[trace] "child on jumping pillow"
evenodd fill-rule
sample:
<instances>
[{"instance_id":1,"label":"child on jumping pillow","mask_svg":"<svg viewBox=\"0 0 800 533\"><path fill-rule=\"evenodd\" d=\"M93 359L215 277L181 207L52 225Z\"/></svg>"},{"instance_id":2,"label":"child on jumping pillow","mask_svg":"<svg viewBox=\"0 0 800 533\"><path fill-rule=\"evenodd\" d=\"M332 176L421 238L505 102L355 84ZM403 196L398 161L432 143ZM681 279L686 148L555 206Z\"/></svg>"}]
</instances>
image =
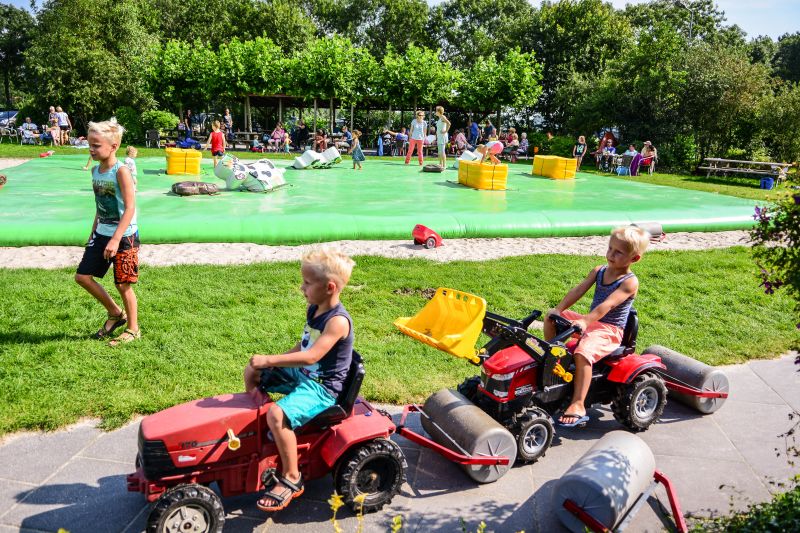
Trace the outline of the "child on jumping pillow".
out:
<instances>
[{"instance_id":1,"label":"child on jumping pillow","mask_svg":"<svg viewBox=\"0 0 800 533\"><path fill-rule=\"evenodd\" d=\"M220 121L216 120L212 124L212 131L209 135L205 149L211 148L213 160L213 167L216 167L220 159L224 156L227 143L224 135L221 130Z\"/></svg>"},{"instance_id":2,"label":"child on jumping pillow","mask_svg":"<svg viewBox=\"0 0 800 533\"><path fill-rule=\"evenodd\" d=\"M581 335L574 353L575 372L573 397L570 404L559 419L560 426L571 427L583 424L588 420L584 403L591 383L592 365L611 353L620 346L626 322L639 286L638 280L630 266L640 260L649 243L649 233L634 225L612 229L606 256L607 264L594 267L582 282L570 290L555 309L549 310L544 325L544 336L550 341L556 334L555 322L549 317L554 314L562 316L580 328ZM595 289L590 311L586 316L569 310L594 285Z\"/></svg>"},{"instance_id":3,"label":"child on jumping pillow","mask_svg":"<svg viewBox=\"0 0 800 533\"><path fill-rule=\"evenodd\" d=\"M127 323L125 331L109 343L113 346L140 338L137 300L132 286L138 281L138 254L140 243L136 216L135 185L129 168L116 158L116 152L120 145L124 128L113 119L106 121L89 123L88 132L89 149L92 159L100 163L92 168L92 183L96 204L96 212L90 236L74 280L103 305L107 312L107 318L94 337L98 339L105 339L111 336L115 330ZM121 296L123 307L119 306L94 277L103 278L113 262L114 283Z\"/></svg>"},{"instance_id":4,"label":"child on jumping pillow","mask_svg":"<svg viewBox=\"0 0 800 533\"><path fill-rule=\"evenodd\" d=\"M305 326L301 340L288 352L278 355L253 355L244 373L245 388L249 393L273 392L286 394L268 409L267 423L278 448L282 473L256 504L260 509L269 512L281 510L305 491L298 465L297 440L294 432L327 408L333 406L343 391L343 384L351 365L354 339L352 319L338 298L348 281L355 263L343 253L324 247L308 252L303 256L301 266L302 283L301 290L308 303Z\"/></svg>"},{"instance_id":5,"label":"child on jumping pillow","mask_svg":"<svg viewBox=\"0 0 800 533\"><path fill-rule=\"evenodd\" d=\"M353 166L354 171L355 169L362 170L362 163L365 159L360 143L360 138L362 134L359 130L356 129L352 131L353 140L349 152L352 156Z\"/></svg>"},{"instance_id":6,"label":"child on jumping pillow","mask_svg":"<svg viewBox=\"0 0 800 533\"><path fill-rule=\"evenodd\" d=\"M500 162L496 155L502 153L504 146L502 142L493 139L485 144L478 145L475 151L483 155L479 163L483 164L485 159L489 157L491 163L495 164L499 164Z\"/></svg>"}]
</instances>

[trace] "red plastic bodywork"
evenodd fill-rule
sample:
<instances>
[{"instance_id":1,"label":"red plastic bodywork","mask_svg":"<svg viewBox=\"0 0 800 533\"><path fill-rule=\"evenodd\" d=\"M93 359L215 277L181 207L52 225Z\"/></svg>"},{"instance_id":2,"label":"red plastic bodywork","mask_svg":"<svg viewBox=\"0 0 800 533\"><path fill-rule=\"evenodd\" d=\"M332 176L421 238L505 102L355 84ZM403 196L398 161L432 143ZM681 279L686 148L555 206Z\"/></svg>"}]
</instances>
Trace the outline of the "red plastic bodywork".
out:
<instances>
[{"instance_id":1,"label":"red plastic bodywork","mask_svg":"<svg viewBox=\"0 0 800 533\"><path fill-rule=\"evenodd\" d=\"M623 357L605 360L600 362L612 368L607 377L608 381L619 383L629 383L637 376L645 370L652 368L664 370L666 367L661 361L660 357L650 354L631 354Z\"/></svg>"},{"instance_id":2,"label":"red plastic bodywork","mask_svg":"<svg viewBox=\"0 0 800 533\"><path fill-rule=\"evenodd\" d=\"M412 236L415 244L424 244L429 237L434 237L436 243L436 247L442 246L442 239L440 235L435 231L421 224L417 224L412 231Z\"/></svg>"},{"instance_id":3,"label":"red plastic bodywork","mask_svg":"<svg viewBox=\"0 0 800 533\"><path fill-rule=\"evenodd\" d=\"M223 496L259 491L261 487L261 475L266 469L278 467L279 457L275 443L267 438L266 414L272 404L268 397L255 398L249 394L239 393L206 398L179 405L147 417L142 421L140 430L144 440L163 441L173 464L182 469L181 473L157 479L147 479L142 466L127 477L128 491L143 492L148 501L155 501L166 489L181 483L204 483L217 482ZM300 431L297 436L300 469L306 479L320 478L330 472L337 460L355 444L380 438L388 438L397 429L391 419L380 414L366 402L359 399L354 407L352 415L334 426L321 430ZM241 442L240 449L229 450L227 432L231 428Z\"/></svg>"}]
</instances>

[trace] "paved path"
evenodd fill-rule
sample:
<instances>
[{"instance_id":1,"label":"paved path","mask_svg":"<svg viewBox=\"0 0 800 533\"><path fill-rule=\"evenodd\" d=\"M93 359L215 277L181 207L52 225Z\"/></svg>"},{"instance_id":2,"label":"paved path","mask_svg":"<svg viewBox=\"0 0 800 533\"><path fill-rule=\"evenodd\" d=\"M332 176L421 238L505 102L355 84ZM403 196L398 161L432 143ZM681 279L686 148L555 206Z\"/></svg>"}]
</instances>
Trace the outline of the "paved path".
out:
<instances>
[{"instance_id":1,"label":"paved path","mask_svg":"<svg viewBox=\"0 0 800 533\"><path fill-rule=\"evenodd\" d=\"M790 412L800 412L800 375L792 354L773 361L758 361L726 368L731 384L731 399L714 415L702 416L679 404L670 401L661 422L641 435L655 453L657 467L668 475L676 485L684 511L693 514L726 513L732 507L740 509L752 502L767 500L778 487L775 483L785 481L800 469L787 465L782 434L791 427ZM148 508L140 494L126 492L125 475L133 470L138 422L112 432L103 432L88 421L54 433L17 435L0 444L0 533L15 531L57 531L60 526L72 532L140 532L145 527ZM403 515L407 531L461 531L460 519L465 519L467 530L474 531L482 519L491 531L557 532L563 530L552 513L551 498L554 481L606 432L621 428L606 409L589 411L593 419L585 429L563 430L545 457L534 465L514 468L495 484L476 486L457 467L429 451L398 437L409 462L408 483L389 508L366 517L365 531L387 531L393 516ZM270 519L255 508L255 496L227 499L223 501L228 515L225 532L250 532L333 531L326 500L334 490L329 477L308 483L306 494L289 508ZM627 531L660 531L663 526L654 501L640 512ZM344 510L340 513L344 531L356 531L358 519ZM669 506L662 488L656 494L658 500Z\"/></svg>"}]
</instances>

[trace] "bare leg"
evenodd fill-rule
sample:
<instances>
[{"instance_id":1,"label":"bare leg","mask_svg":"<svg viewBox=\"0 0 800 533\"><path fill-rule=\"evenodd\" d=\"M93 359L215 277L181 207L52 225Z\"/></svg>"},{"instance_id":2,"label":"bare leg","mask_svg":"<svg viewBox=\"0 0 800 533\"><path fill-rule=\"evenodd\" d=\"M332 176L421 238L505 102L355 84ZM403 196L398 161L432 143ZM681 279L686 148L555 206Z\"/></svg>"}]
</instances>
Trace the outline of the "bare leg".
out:
<instances>
[{"instance_id":1,"label":"bare leg","mask_svg":"<svg viewBox=\"0 0 800 533\"><path fill-rule=\"evenodd\" d=\"M108 314L114 316L121 314L122 310L111 297L102 285L99 284L91 275L81 274L75 274L75 281L104 306ZM109 319L104 326L108 327L112 325L117 321Z\"/></svg>"},{"instance_id":2,"label":"bare leg","mask_svg":"<svg viewBox=\"0 0 800 533\"><path fill-rule=\"evenodd\" d=\"M128 319L128 329L135 331L139 331L138 320L138 308L136 295L131 284L115 284L122 298L123 304L125 308Z\"/></svg>"},{"instance_id":3,"label":"bare leg","mask_svg":"<svg viewBox=\"0 0 800 533\"><path fill-rule=\"evenodd\" d=\"M584 403L591 383L592 369L592 363L581 354L575 354L574 361L576 367L575 376L573 383L574 388L572 401L565 411L567 413L585 417L586 411ZM561 423L568 423L572 420L562 418Z\"/></svg>"},{"instance_id":4,"label":"bare leg","mask_svg":"<svg viewBox=\"0 0 800 533\"><path fill-rule=\"evenodd\" d=\"M255 391L259 385L260 379L260 375L261 371L254 368L248 363L244 370L244 378L245 392L251 393Z\"/></svg>"},{"instance_id":5,"label":"bare leg","mask_svg":"<svg viewBox=\"0 0 800 533\"><path fill-rule=\"evenodd\" d=\"M281 463L282 476L289 481L293 483L299 482L300 478L300 473L298 468L297 441L295 433L289 426L288 420L283 411L277 404L273 404L270 408L267 414L267 423L274 438L279 452ZM267 506L277 505L277 502L268 496L264 496L263 501ZM272 490L279 491L285 487L282 483L278 482Z\"/></svg>"}]
</instances>

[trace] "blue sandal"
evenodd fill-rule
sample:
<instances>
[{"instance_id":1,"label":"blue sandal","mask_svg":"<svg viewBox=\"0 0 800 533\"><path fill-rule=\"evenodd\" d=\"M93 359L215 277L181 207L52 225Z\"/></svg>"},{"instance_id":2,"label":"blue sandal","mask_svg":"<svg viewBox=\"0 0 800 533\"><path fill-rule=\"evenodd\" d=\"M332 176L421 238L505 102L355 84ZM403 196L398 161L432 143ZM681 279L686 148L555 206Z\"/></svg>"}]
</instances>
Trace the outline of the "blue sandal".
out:
<instances>
[{"instance_id":1,"label":"blue sandal","mask_svg":"<svg viewBox=\"0 0 800 533\"><path fill-rule=\"evenodd\" d=\"M585 426L590 419L588 415L569 414L565 413L559 417L558 425L562 427L568 427L566 428L577 427L581 427ZM561 419L568 419L573 420L570 422L561 422Z\"/></svg>"}]
</instances>

